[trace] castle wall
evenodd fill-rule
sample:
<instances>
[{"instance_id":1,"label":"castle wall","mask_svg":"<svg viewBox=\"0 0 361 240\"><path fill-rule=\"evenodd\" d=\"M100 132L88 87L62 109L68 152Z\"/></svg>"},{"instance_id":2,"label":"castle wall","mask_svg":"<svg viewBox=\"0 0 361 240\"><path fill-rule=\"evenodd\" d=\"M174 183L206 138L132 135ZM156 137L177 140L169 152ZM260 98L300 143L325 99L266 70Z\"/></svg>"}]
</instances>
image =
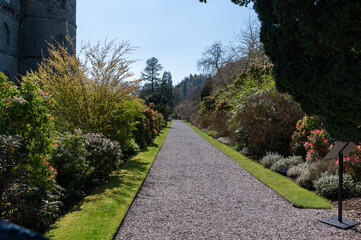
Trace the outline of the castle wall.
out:
<instances>
[{"instance_id":1,"label":"castle wall","mask_svg":"<svg viewBox=\"0 0 361 240\"><path fill-rule=\"evenodd\" d=\"M14 80L14 76L16 76L18 69L18 61L17 57L18 53L18 36L20 13L20 0L0 0L0 71L3 72L10 77L11 80Z\"/></svg>"},{"instance_id":2,"label":"castle wall","mask_svg":"<svg viewBox=\"0 0 361 240\"><path fill-rule=\"evenodd\" d=\"M21 8L22 18L20 19L18 49L18 55L19 59L18 72L23 75L29 69L36 69L38 64L42 58L42 53L46 56L48 56L48 43L54 43L54 39L59 40L64 39L67 33L66 29L68 26L68 31L71 37L75 37L76 33L76 0L21 0Z\"/></svg>"}]
</instances>

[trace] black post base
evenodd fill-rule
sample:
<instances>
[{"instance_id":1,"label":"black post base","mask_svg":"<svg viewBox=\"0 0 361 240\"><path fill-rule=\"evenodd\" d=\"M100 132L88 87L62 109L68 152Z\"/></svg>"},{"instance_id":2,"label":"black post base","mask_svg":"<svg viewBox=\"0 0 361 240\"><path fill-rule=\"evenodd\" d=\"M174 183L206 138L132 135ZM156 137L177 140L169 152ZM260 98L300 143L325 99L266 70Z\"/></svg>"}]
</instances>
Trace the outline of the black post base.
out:
<instances>
[{"instance_id":1,"label":"black post base","mask_svg":"<svg viewBox=\"0 0 361 240\"><path fill-rule=\"evenodd\" d=\"M323 223L328 224L334 226L338 228L345 229L345 230L353 227L359 224L360 223L356 222L346 219L342 219L342 222L339 222L337 216L332 217L327 219L319 220Z\"/></svg>"}]
</instances>

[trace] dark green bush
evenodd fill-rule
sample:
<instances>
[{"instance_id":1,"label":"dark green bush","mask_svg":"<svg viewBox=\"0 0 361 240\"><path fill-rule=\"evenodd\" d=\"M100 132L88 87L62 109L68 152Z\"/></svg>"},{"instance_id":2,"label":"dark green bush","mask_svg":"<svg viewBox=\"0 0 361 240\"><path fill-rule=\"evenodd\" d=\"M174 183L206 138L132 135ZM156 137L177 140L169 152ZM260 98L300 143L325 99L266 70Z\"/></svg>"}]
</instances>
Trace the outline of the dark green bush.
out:
<instances>
[{"instance_id":1,"label":"dark green bush","mask_svg":"<svg viewBox=\"0 0 361 240\"><path fill-rule=\"evenodd\" d=\"M90 180L90 176L93 171L90 166L89 161L86 159L88 155L87 151L85 147L85 138L78 133L75 134L65 133L58 137L57 148L52 158L51 162L58 172L56 179L58 183L65 189L65 196L64 203L68 206L72 205L81 199L86 195L86 190L87 184Z\"/></svg>"},{"instance_id":2,"label":"dark green bush","mask_svg":"<svg viewBox=\"0 0 361 240\"><path fill-rule=\"evenodd\" d=\"M324 197L325 197L331 200L336 200L338 197L339 175L333 175L323 174L319 179L314 182L314 185L317 193ZM347 174L343 174L343 187L342 191L343 197L347 198L352 196L354 192L354 183L351 176Z\"/></svg>"},{"instance_id":3,"label":"dark green bush","mask_svg":"<svg viewBox=\"0 0 361 240\"><path fill-rule=\"evenodd\" d=\"M89 155L87 158L91 167L93 170L91 177L93 181L101 182L104 181L111 172L117 169L122 162L122 153L121 148L119 143L115 141L111 141L110 139L106 138L101 134L87 134L83 136L86 138L85 143L87 151Z\"/></svg>"},{"instance_id":4,"label":"dark green bush","mask_svg":"<svg viewBox=\"0 0 361 240\"><path fill-rule=\"evenodd\" d=\"M281 155L277 153L273 153L271 152L272 153L267 153L262 159L260 163L263 166L267 168L269 168L275 163L284 157L282 156Z\"/></svg>"}]
</instances>

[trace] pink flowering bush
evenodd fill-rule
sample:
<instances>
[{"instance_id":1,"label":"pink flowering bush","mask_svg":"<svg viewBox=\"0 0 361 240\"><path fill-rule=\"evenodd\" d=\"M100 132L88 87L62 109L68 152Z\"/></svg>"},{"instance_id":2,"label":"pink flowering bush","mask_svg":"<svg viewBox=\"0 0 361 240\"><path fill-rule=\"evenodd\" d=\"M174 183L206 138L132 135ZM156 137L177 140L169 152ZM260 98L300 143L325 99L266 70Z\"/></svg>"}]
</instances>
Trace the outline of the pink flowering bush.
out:
<instances>
[{"instance_id":1,"label":"pink flowering bush","mask_svg":"<svg viewBox=\"0 0 361 240\"><path fill-rule=\"evenodd\" d=\"M316 162L320 160L325 157L329 150L332 148L333 142L329 136L329 134L324 130L320 130L316 129L311 131L309 136L307 136L307 140L308 140L304 145L307 152L306 155L306 161L309 162Z\"/></svg>"},{"instance_id":2,"label":"pink flowering bush","mask_svg":"<svg viewBox=\"0 0 361 240\"><path fill-rule=\"evenodd\" d=\"M144 114L145 118L144 117L145 135L146 145L149 145L152 141L158 134L161 130L164 123L163 115L154 110L153 109L154 105L150 103L150 106L144 110Z\"/></svg>"},{"instance_id":3,"label":"pink flowering bush","mask_svg":"<svg viewBox=\"0 0 361 240\"><path fill-rule=\"evenodd\" d=\"M292 140L290 145L292 154L301 156L306 157L306 152L305 144L308 140L308 136L310 135L312 130L320 129L320 121L318 117L314 116L305 116L300 120L298 121L296 125L296 129L293 134L292 136Z\"/></svg>"},{"instance_id":4,"label":"pink flowering bush","mask_svg":"<svg viewBox=\"0 0 361 240\"><path fill-rule=\"evenodd\" d=\"M361 180L361 145L357 145L354 149L348 156L344 157L344 171L352 176L353 180L355 180L355 182L360 182ZM338 160L336 162L338 165Z\"/></svg>"}]
</instances>

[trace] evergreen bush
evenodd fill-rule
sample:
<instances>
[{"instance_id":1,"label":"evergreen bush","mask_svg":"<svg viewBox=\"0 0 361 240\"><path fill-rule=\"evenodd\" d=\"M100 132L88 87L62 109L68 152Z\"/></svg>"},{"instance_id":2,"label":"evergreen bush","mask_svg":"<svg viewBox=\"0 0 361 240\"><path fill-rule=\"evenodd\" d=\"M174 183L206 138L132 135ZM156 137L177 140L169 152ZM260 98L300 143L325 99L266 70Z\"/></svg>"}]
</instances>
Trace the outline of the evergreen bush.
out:
<instances>
[{"instance_id":1,"label":"evergreen bush","mask_svg":"<svg viewBox=\"0 0 361 240\"><path fill-rule=\"evenodd\" d=\"M324 197L325 197L331 200L336 200L338 197L339 175L333 175L323 174L319 179L314 182L314 185L317 193ZM344 174L343 177L343 187L342 191L343 197L347 198L352 196L354 192L354 183L351 176L348 174Z\"/></svg>"},{"instance_id":2,"label":"evergreen bush","mask_svg":"<svg viewBox=\"0 0 361 240\"><path fill-rule=\"evenodd\" d=\"M269 152L271 153L267 153L262 159L260 163L263 166L267 168L269 168L275 163L284 157L277 153L275 153Z\"/></svg>"},{"instance_id":3,"label":"evergreen bush","mask_svg":"<svg viewBox=\"0 0 361 240\"><path fill-rule=\"evenodd\" d=\"M294 178L298 178L302 173L303 172L307 170L308 168L308 167L307 163L303 162L304 163L301 163L297 165L290 168L289 169L287 172L287 176Z\"/></svg>"},{"instance_id":4,"label":"evergreen bush","mask_svg":"<svg viewBox=\"0 0 361 240\"><path fill-rule=\"evenodd\" d=\"M85 139L85 147L89 155L88 155L87 159L91 168L93 169L91 176L92 181L102 182L106 179L111 172L117 169L122 162L122 151L119 143L106 138L101 134L91 133L84 135Z\"/></svg>"},{"instance_id":5,"label":"evergreen bush","mask_svg":"<svg viewBox=\"0 0 361 240\"><path fill-rule=\"evenodd\" d=\"M291 157L283 158L279 159L279 160L272 164L272 165L270 168L271 170L276 172L280 172L280 168L283 166L289 169L290 168L294 166L296 166L304 162L303 158L300 156L289 156Z\"/></svg>"}]
</instances>

